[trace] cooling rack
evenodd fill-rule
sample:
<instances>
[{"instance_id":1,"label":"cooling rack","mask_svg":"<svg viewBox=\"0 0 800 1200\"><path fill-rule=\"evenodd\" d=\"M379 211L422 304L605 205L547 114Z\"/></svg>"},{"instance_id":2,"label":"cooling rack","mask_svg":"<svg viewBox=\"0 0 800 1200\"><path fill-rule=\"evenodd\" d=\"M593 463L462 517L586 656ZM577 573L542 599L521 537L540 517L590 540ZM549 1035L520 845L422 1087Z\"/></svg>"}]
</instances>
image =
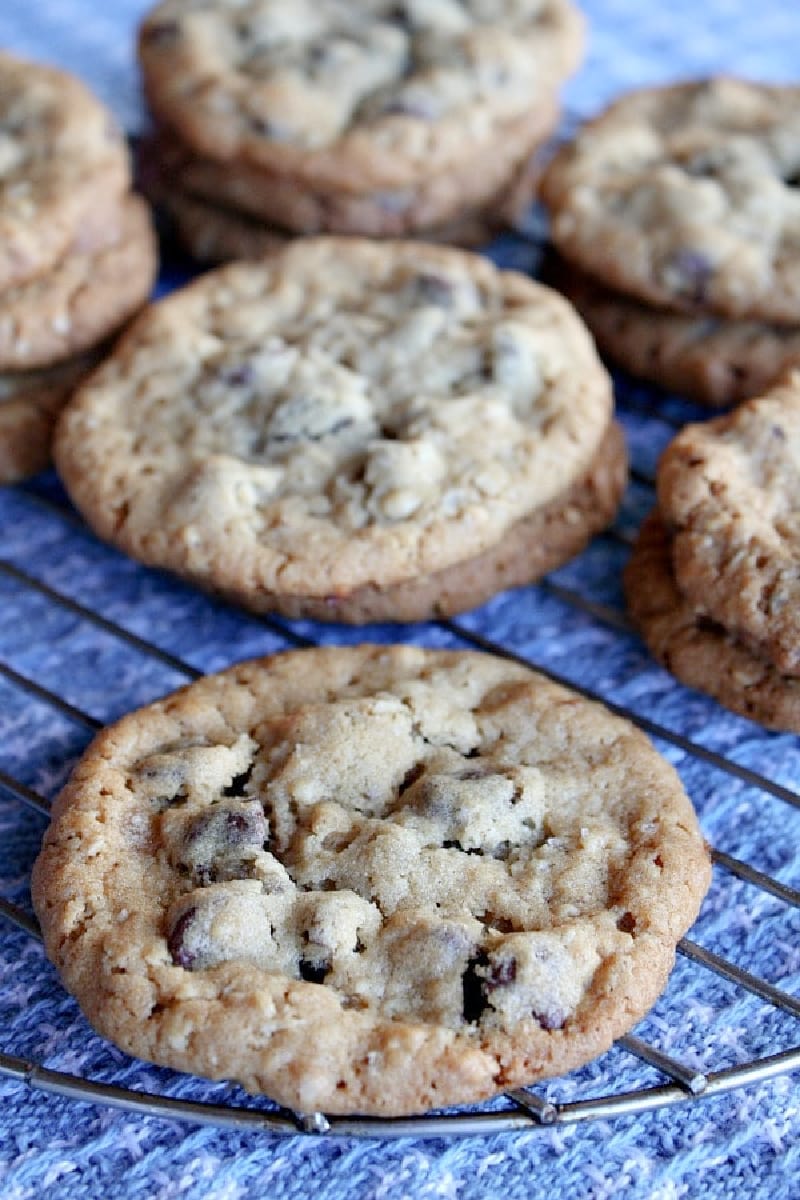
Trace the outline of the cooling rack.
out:
<instances>
[{"instance_id":1,"label":"cooling rack","mask_svg":"<svg viewBox=\"0 0 800 1200\"><path fill-rule=\"evenodd\" d=\"M690 1106L800 1068L797 929L800 828L800 747L796 738L766 733L682 688L652 663L628 624L619 589L619 575L638 523L653 501L654 466L661 448L684 422L702 415L688 403L617 379L618 414L627 431L632 462L631 485L617 523L576 560L538 585L499 597L476 613L417 627L346 629L241 614L99 545L75 514L52 474L0 493L0 732L29 739L30 754L0 756L0 800L11 814L28 811L46 819L51 798L87 739L108 720L207 671L252 654L324 642L374 640L477 647L521 661L636 722L678 767L713 843L714 883L699 925L678 947L678 964L662 1007L595 1064L561 1082L514 1090L486 1106L414 1118L382 1120L293 1113L247 1097L214 1094L176 1095L172 1082L186 1077L153 1068L159 1088L120 1086L95 1054L91 1072L48 1068L40 1054L0 1050L0 1076L22 1088L153 1116L242 1130L351 1137L458 1136L533 1129L626 1116L668 1106ZM26 940L40 942L27 893L27 875L36 849L28 840L19 863L0 864L0 913ZM535 215L522 235L499 240L490 253L502 265L535 271L542 258L544 229ZM59 987L39 949L49 995ZM24 1030L26 1045L37 1045L36 1021ZM181 276L173 259L168 282ZM87 1026L78 1038L94 1039ZM731 913L738 936L730 937Z\"/></svg>"}]
</instances>

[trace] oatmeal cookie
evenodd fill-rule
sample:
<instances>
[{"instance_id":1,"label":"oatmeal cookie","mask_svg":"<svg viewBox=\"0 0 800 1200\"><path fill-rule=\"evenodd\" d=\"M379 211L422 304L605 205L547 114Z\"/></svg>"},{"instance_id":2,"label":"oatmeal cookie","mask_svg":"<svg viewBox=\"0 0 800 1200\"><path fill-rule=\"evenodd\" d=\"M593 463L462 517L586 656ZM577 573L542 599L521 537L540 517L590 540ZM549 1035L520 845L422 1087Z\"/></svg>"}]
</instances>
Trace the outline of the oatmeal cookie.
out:
<instances>
[{"instance_id":1,"label":"oatmeal cookie","mask_svg":"<svg viewBox=\"0 0 800 1200\"><path fill-rule=\"evenodd\" d=\"M79 246L88 229L98 230L117 221L119 201L129 184L129 166L126 144L111 115L76 78L55 68L20 60L0 50L0 291L46 272L75 245Z\"/></svg>"},{"instance_id":2,"label":"oatmeal cookie","mask_svg":"<svg viewBox=\"0 0 800 1200\"><path fill-rule=\"evenodd\" d=\"M57 802L33 876L33 898L49 955L95 1028L130 1053L182 1070L233 1080L299 1111L393 1115L477 1100L507 1088L570 1069L604 1050L642 1016L666 983L677 941L695 918L711 872L696 818L675 772L631 725L518 665L475 653L364 646L300 651L234 667L133 714L99 735Z\"/></svg>"},{"instance_id":3,"label":"oatmeal cookie","mask_svg":"<svg viewBox=\"0 0 800 1200\"><path fill-rule=\"evenodd\" d=\"M800 372L794 370L763 396L745 403L731 413L704 424L687 426L668 447L658 468L658 503L672 535L673 568L679 589L698 612L708 615L787 675L800 676L800 531L796 517L800 506Z\"/></svg>"},{"instance_id":4,"label":"oatmeal cookie","mask_svg":"<svg viewBox=\"0 0 800 1200\"><path fill-rule=\"evenodd\" d=\"M558 287L574 305L593 334L602 353L632 375L692 399L711 408L727 407L758 395L776 381L791 366L800 364L800 326L783 325L754 319L729 320L714 316L681 314L654 308L605 286L584 273L561 262L547 281Z\"/></svg>"},{"instance_id":5,"label":"oatmeal cookie","mask_svg":"<svg viewBox=\"0 0 800 1200\"><path fill-rule=\"evenodd\" d=\"M663 88L650 88L628 94L580 130L575 140L560 151L544 175L541 194L551 211L553 241L565 257L608 286L662 308L800 325L800 192L797 187L800 156L800 88L760 84L722 77Z\"/></svg>"},{"instance_id":6,"label":"oatmeal cookie","mask_svg":"<svg viewBox=\"0 0 800 1200\"><path fill-rule=\"evenodd\" d=\"M684 684L713 697L725 707L770 729L800 733L800 680L782 673L767 659L739 641L720 624L698 612L679 590L673 573L670 539L664 522L657 510L644 522L624 575L625 592L629 611L654 657Z\"/></svg>"},{"instance_id":7,"label":"oatmeal cookie","mask_svg":"<svg viewBox=\"0 0 800 1200\"><path fill-rule=\"evenodd\" d=\"M80 381L87 376L96 362L96 355L86 354L45 370L0 374L0 484L12 483L43 470L49 463L53 427L58 413Z\"/></svg>"},{"instance_id":8,"label":"oatmeal cookie","mask_svg":"<svg viewBox=\"0 0 800 1200\"><path fill-rule=\"evenodd\" d=\"M586 330L564 299L517 273L497 270L488 260L464 251L428 245L329 238L301 240L262 262L223 267L147 310L63 415L55 442L58 468L73 498L97 532L146 562L170 568L261 611L303 598L341 602L362 588L384 589L434 574L495 548L518 521L565 495L594 469L612 417L611 388Z\"/></svg>"},{"instance_id":9,"label":"oatmeal cookie","mask_svg":"<svg viewBox=\"0 0 800 1200\"><path fill-rule=\"evenodd\" d=\"M431 176L441 176L497 146L499 129L551 98L560 82L574 69L582 51L583 20L569 0L495 0L489 5L477 2L421 4L414 0L248 0L163 0L145 20L140 31L139 50L147 97L159 124L173 131L196 153L221 162L248 162L289 177L304 188L360 193L413 188Z\"/></svg>"},{"instance_id":10,"label":"oatmeal cookie","mask_svg":"<svg viewBox=\"0 0 800 1200\"><path fill-rule=\"evenodd\" d=\"M17 371L51 365L86 350L105 338L145 303L153 286L157 268L156 244L147 205L138 197L131 195L118 202L118 224L78 249L73 249L43 275L0 292L0 371Z\"/></svg>"}]
</instances>

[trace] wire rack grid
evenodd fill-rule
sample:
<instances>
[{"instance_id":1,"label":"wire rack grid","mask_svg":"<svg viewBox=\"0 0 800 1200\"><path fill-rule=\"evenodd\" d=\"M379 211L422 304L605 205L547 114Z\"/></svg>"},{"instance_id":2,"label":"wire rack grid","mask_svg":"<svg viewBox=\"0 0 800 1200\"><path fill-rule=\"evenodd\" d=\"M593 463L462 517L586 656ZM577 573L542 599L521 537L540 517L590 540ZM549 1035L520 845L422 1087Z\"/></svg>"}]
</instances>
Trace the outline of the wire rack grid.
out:
<instances>
[{"instance_id":1,"label":"wire rack grid","mask_svg":"<svg viewBox=\"0 0 800 1200\"><path fill-rule=\"evenodd\" d=\"M482 1107L393 1121L291 1113L222 1085L193 1080L187 1096L181 1076L130 1061L94 1036L65 997L55 1024L21 1016L11 1000L0 1074L9 1084L138 1113L244 1130L367 1137L456 1136L539 1128L635 1114L666 1106L687 1106L800 1068L797 930L800 827L800 748L796 737L767 734L683 689L652 663L627 622L618 579L638 522L651 504L657 455L678 427L702 415L688 403L617 379L618 414L626 429L632 461L631 484L616 524L576 560L536 586L501 596L474 614L422 626L354 630L243 615L98 544L75 514L52 474L0 492L0 741L0 827L11 833L0 866L0 912L16 930L5 942L7 976L31 961L36 995L50 1004L60 988L43 955L26 883L52 797L90 736L110 719L172 688L241 658L294 646L373 640L476 647L524 662L635 721L676 765L697 805L713 851L714 881L695 934L682 940L669 990L641 1026L595 1063L545 1087L518 1089ZM535 218L524 235L502 239L490 252L500 264L535 271L542 258L544 230Z\"/></svg>"}]
</instances>

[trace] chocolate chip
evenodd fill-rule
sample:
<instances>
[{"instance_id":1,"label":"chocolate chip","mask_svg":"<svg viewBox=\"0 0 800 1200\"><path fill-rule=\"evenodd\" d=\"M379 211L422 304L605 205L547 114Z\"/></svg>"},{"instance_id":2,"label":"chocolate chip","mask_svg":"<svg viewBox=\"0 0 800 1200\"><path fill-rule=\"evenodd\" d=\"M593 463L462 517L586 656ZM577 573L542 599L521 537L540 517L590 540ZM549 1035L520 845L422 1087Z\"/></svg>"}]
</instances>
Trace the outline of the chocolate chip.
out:
<instances>
[{"instance_id":1,"label":"chocolate chip","mask_svg":"<svg viewBox=\"0 0 800 1200\"><path fill-rule=\"evenodd\" d=\"M422 273L416 277L416 292L420 299L427 303L444 308L452 308L455 290L455 285L453 281L445 276L433 273Z\"/></svg>"},{"instance_id":2,"label":"chocolate chip","mask_svg":"<svg viewBox=\"0 0 800 1200\"><path fill-rule=\"evenodd\" d=\"M513 956L507 959L492 963L491 969L486 977L485 984L485 991L490 992L513 983L517 974L517 960Z\"/></svg>"},{"instance_id":3,"label":"chocolate chip","mask_svg":"<svg viewBox=\"0 0 800 1200\"><path fill-rule=\"evenodd\" d=\"M532 1017L537 1020L542 1029L547 1030L554 1030L561 1029L565 1023L566 1019L566 1014L561 1010L555 1009L551 1011L543 1013L533 1012Z\"/></svg>"},{"instance_id":4,"label":"chocolate chip","mask_svg":"<svg viewBox=\"0 0 800 1200\"><path fill-rule=\"evenodd\" d=\"M252 114L248 114L246 118L247 125L251 132L256 134L261 137L274 141L285 141L289 140L289 135L287 130L266 118Z\"/></svg>"},{"instance_id":5,"label":"chocolate chip","mask_svg":"<svg viewBox=\"0 0 800 1200\"><path fill-rule=\"evenodd\" d=\"M475 956L470 958L462 978L463 999L462 1004L464 1021L470 1024L477 1023L487 1008L487 1004L484 987L485 979L478 974L478 970L485 970L489 961L485 952L481 951Z\"/></svg>"},{"instance_id":6,"label":"chocolate chip","mask_svg":"<svg viewBox=\"0 0 800 1200\"><path fill-rule=\"evenodd\" d=\"M234 777L229 785L223 789L223 796L240 798L246 795L246 787L252 775L253 765L251 765L246 771Z\"/></svg>"},{"instance_id":7,"label":"chocolate chip","mask_svg":"<svg viewBox=\"0 0 800 1200\"><path fill-rule=\"evenodd\" d=\"M685 249L678 252L671 261L670 268L677 274L681 294L695 304L702 304L706 300L708 285L714 273L714 267L707 255L700 251L692 249Z\"/></svg>"},{"instance_id":8,"label":"chocolate chip","mask_svg":"<svg viewBox=\"0 0 800 1200\"><path fill-rule=\"evenodd\" d=\"M472 847L465 849L461 843L457 840L446 840L442 842L442 848L447 849L455 849L467 854L472 855L483 856L483 849Z\"/></svg>"},{"instance_id":9,"label":"chocolate chip","mask_svg":"<svg viewBox=\"0 0 800 1200\"><path fill-rule=\"evenodd\" d=\"M378 109L378 116L404 116L426 121L434 120L438 114L438 109L431 99L424 96L405 95L401 94L387 99Z\"/></svg>"},{"instance_id":10,"label":"chocolate chip","mask_svg":"<svg viewBox=\"0 0 800 1200\"><path fill-rule=\"evenodd\" d=\"M631 912L627 911L620 916L617 922L617 928L622 932L632 934L636 928L636 919Z\"/></svg>"},{"instance_id":11,"label":"chocolate chip","mask_svg":"<svg viewBox=\"0 0 800 1200\"><path fill-rule=\"evenodd\" d=\"M299 962L299 970L300 976L304 981L319 984L323 983L325 978L329 971L329 965L323 962L314 962L309 960L301 959Z\"/></svg>"},{"instance_id":12,"label":"chocolate chip","mask_svg":"<svg viewBox=\"0 0 800 1200\"><path fill-rule=\"evenodd\" d=\"M192 970L198 956L185 945L185 937L187 932L193 924L197 909L193 906L183 912L168 935L167 942L168 949L174 964L187 970Z\"/></svg>"},{"instance_id":13,"label":"chocolate chip","mask_svg":"<svg viewBox=\"0 0 800 1200\"><path fill-rule=\"evenodd\" d=\"M187 846L205 839L218 845L221 851L228 848L246 846L261 847L268 835L268 826L263 812L257 804L247 808L234 810L220 809L202 814L191 827L186 836Z\"/></svg>"},{"instance_id":14,"label":"chocolate chip","mask_svg":"<svg viewBox=\"0 0 800 1200\"><path fill-rule=\"evenodd\" d=\"M233 387L246 387L251 385L255 379L255 372L251 364L247 363L244 363L233 366L223 368L219 374L219 379L223 384Z\"/></svg>"}]
</instances>

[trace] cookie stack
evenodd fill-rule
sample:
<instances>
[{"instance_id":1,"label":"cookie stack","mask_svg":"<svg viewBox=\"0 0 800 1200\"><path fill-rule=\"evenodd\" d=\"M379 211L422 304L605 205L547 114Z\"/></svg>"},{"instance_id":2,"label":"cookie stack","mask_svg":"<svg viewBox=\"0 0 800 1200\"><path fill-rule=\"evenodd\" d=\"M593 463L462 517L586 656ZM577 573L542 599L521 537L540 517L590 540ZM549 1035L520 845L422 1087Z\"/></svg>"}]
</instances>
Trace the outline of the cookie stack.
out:
<instances>
[{"instance_id":1,"label":"cookie stack","mask_svg":"<svg viewBox=\"0 0 800 1200\"><path fill-rule=\"evenodd\" d=\"M220 268L147 310L65 412L56 439L56 464L75 502L98 533L145 562L168 567L254 610L350 622L423 619L471 608L504 588L532 581L580 551L593 533L610 523L622 495L627 467L623 436L613 420L611 385L584 326L560 295L469 252L421 243L309 237L263 260Z\"/></svg>"},{"instance_id":2,"label":"cookie stack","mask_svg":"<svg viewBox=\"0 0 800 1200\"><path fill-rule=\"evenodd\" d=\"M722 704L771 728L800 732L800 529L796 518L800 505L800 372L792 372L763 396L744 403L732 413L700 425L687 426L664 453L658 469L658 510L646 520L626 572L625 582L629 608L654 655L682 681L716 697Z\"/></svg>"},{"instance_id":3,"label":"cookie stack","mask_svg":"<svg viewBox=\"0 0 800 1200\"><path fill-rule=\"evenodd\" d=\"M163 0L141 25L139 51L146 93L159 132L148 152L149 183L176 221L190 248L202 258L215 259L270 250L288 237L321 232L386 237L413 235L466 241L483 236L497 211L511 206L531 155L558 119L557 88L576 66L582 53L583 22L570 0L503 0L488 6L441 0L254 0L245 7L233 0Z\"/></svg>"},{"instance_id":4,"label":"cookie stack","mask_svg":"<svg viewBox=\"0 0 800 1200\"><path fill-rule=\"evenodd\" d=\"M554 158L542 182L542 195L551 212L552 238L564 261L557 282L582 313L604 353L638 376L718 408L759 394L800 358L800 256L797 233L800 222L800 88L716 78L695 83L638 91L625 96L587 126Z\"/></svg>"},{"instance_id":5,"label":"cookie stack","mask_svg":"<svg viewBox=\"0 0 800 1200\"><path fill-rule=\"evenodd\" d=\"M58 70L22 61L0 52L0 481L8 482L29 475L47 465L52 422L69 393L94 364L97 346L147 299L155 274L156 255L148 211L143 202L131 194L127 147L110 114L78 80Z\"/></svg>"}]
</instances>

